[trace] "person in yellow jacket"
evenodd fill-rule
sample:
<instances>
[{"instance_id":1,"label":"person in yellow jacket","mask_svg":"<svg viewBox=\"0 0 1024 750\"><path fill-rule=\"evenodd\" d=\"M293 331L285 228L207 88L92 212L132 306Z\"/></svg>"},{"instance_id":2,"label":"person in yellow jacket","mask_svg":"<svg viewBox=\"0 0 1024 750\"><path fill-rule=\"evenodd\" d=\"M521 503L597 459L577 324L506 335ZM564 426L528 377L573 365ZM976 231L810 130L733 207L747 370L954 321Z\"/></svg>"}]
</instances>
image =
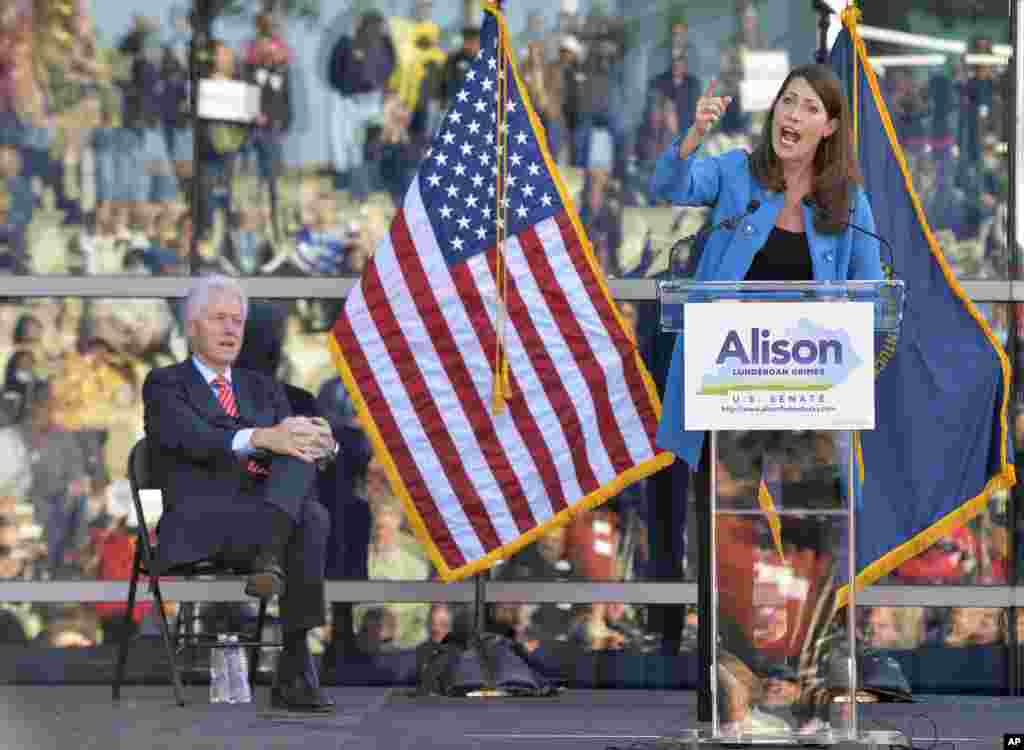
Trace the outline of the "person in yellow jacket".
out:
<instances>
[{"instance_id":1,"label":"person in yellow jacket","mask_svg":"<svg viewBox=\"0 0 1024 750\"><path fill-rule=\"evenodd\" d=\"M433 21L419 21L398 17L390 17L389 22L392 37L398 56L398 63L388 83L388 88L396 93L402 103L413 115L412 130L432 131L431 125L440 113L440 81L447 57L445 52L439 47L440 29Z\"/></svg>"}]
</instances>

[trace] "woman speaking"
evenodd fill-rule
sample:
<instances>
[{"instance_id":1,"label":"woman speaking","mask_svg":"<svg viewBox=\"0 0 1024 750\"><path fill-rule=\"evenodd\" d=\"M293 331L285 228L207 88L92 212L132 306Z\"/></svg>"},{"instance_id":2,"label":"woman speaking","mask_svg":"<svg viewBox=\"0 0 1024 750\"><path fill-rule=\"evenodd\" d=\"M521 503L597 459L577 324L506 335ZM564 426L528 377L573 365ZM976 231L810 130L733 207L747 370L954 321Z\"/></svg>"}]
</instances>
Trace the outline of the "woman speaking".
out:
<instances>
[{"instance_id":1,"label":"woman speaking","mask_svg":"<svg viewBox=\"0 0 1024 750\"><path fill-rule=\"evenodd\" d=\"M737 149L715 157L701 153L703 140L731 103L731 97L717 97L715 80L697 102L694 126L658 159L650 189L655 198L686 206L711 206L711 226L695 271L695 281L815 281L880 280L884 278L870 205L862 188L853 150L849 109L839 81L829 67L808 64L793 70L786 78L769 111L760 143L751 154ZM771 582L755 581L755 571L777 566L809 581L810 590L825 594L824 571L834 564L827 530L790 518L782 529L777 558L758 521L725 515L715 519L721 617L716 635L701 627L702 686L698 719L710 721L710 658L713 636L724 654L745 664L753 674L765 674L768 658L803 666L800 689L804 711L796 723L805 727L814 714L822 681L801 657L808 635L806 618L782 603L769 606ZM737 491L745 497L724 500L756 503L760 481L774 470L788 479L782 493L787 504L829 486L811 484L812 464L832 461L776 434L750 433L744 439L732 436L719 458L719 494ZM684 431L683 376L683 336L676 339L667 380L657 443L697 470L695 485L700 567L700 612L702 618L710 611L710 486L709 455L703 431ZM749 728L759 714L757 698L745 699L719 663L719 684L726 688L722 718L734 726ZM801 548L803 554L781 559L783 545ZM791 564L804 559L816 561L797 571ZM761 731L779 731L767 719Z\"/></svg>"},{"instance_id":2,"label":"woman speaking","mask_svg":"<svg viewBox=\"0 0 1024 750\"><path fill-rule=\"evenodd\" d=\"M849 225L874 233L875 225L867 196L860 186L860 177L853 151L849 110L838 79L829 67L813 64L796 68L787 76L769 111L760 145L750 154L738 148L716 157L700 154L703 140L731 103L731 97L717 97L715 80L698 100L694 125L659 158L652 178L651 195L681 206L712 206L712 226L742 216L733 230L719 229L708 237L694 279L698 281L814 281L883 280L878 239ZM684 431L681 398L682 338L678 336L671 361L657 443L695 467L703 441L703 432Z\"/></svg>"}]
</instances>

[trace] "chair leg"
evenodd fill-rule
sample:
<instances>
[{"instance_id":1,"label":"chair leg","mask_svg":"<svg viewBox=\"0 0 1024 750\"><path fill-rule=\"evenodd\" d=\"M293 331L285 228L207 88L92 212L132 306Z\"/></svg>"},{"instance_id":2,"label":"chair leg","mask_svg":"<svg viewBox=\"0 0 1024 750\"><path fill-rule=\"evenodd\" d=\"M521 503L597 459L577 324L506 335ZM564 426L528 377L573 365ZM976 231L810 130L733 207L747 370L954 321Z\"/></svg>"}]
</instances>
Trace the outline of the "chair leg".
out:
<instances>
[{"instance_id":1,"label":"chair leg","mask_svg":"<svg viewBox=\"0 0 1024 750\"><path fill-rule=\"evenodd\" d=\"M160 629L169 661L173 686L178 706L185 706L184 694L174 648L171 639L162 597L159 586L159 580L156 576L151 581L151 588L155 601Z\"/></svg>"},{"instance_id":2,"label":"chair leg","mask_svg":"<svg viewBox=\"0 0 1024 750\"><path fill-rule=\"evenodd\" d=\"M182 644L181 649L184 656L184 663L182 669L183 683L187 681L186 675L191 674L194 668L196 643L195 622L196 622L195 603L191 602L182 602L179 611L180 628L178 641Z\"/></svg>"},{"instance_id":3,"label":"chair leg","mask_svg":"<svg viewBox=\"0 0 1024 750\"><path fill-rule=\"evenodd\" d=\"M112 697L113 701L119 701L122 682L123 682L132 624L132 615L134 607L141 562L141 549L136 545L130 580L129 593L126 612L123 621L112 689Z\"/></svg>"},{"instance_id":4,"label":"chair leg","mask_svg":"<svg viewBox=\"0 0 1024 750\"><path fill-rule=\"evenodd\" d=\"M185 625L185 614L188 609L188 604L183 602L179 602L175 619L174 629L172 642L176 656L180 651L187 654L187 631ZM181 671L183 685L188 685L187 676L189 667L186 662Z\"/></svg>"},{"instance_id":5,"label":"chair leg","mask_svg":"<svg viewBox=\"0 0 1024 750\"><path fill-rule=\"evenodd\" d=\"M262 650L263 633L266 619L267 602L267 598L261 598L259 604L256 628L256 632L255 645L252 651L252 657L249 663L249 677L251 685L256 685L255 681L258 674L259 666Z\"/></svg>"},{"instance_id":6,"label":"chair leg","mask_svg":"<svg viewBox=\"0 0 1024 750\"><path fill-rule=\"evenodd\" d=\"M208 638L208 624L203 620L207 616L204 610L207 605L203 601L190 603L188 622L189 645L187 649L189 670L197 673L196 664L205 654L206 658L210 658L210 652L203 644L204 638Z\"/></svg>"}]
</instances>

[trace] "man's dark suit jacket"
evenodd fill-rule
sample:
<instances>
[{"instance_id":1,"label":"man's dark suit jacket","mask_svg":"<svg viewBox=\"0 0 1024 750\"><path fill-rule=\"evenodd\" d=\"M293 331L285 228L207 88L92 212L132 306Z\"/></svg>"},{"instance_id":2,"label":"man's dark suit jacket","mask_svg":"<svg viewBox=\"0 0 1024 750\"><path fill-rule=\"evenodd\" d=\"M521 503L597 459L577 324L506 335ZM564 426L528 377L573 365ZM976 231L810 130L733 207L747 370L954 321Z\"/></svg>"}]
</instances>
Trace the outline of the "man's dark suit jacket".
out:
<instances>
[{"instance_id":1,"label":"man's dark suit jacket","mask_svg":"<svg viewBox=\"0 0 1024 750\"><path fill-rule=\"evenodd\" d=\"M158 527L157 570L173 565L207 559L216 553L226 538L241 539L248 519L266 503L285 511L298 523L302 502L314 488L315 466L291 457L275 455L270 458L271 477L255 481L246 475L243 463L232 450L233 435L241 428L273 426L292 414L283 386L265 375L246 369L232 368L231 375L239 417L228 417L191 359L150 372L143 387L145 425L155 483L164 490L164 512Z\"/></svg>"}]
</instances>

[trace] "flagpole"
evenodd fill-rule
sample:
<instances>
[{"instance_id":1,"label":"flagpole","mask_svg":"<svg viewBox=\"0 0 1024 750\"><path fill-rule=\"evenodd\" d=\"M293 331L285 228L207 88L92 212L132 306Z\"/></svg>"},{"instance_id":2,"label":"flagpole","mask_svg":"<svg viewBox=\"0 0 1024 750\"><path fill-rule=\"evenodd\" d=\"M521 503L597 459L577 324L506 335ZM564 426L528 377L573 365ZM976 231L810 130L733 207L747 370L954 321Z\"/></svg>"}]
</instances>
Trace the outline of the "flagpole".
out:
<instances>
[{"instance_id":1,"label":"flagpole","mask_svg":"<svg viewBox=\"0 0 1024 750\"><path fill-rule=\"evenodd\" d=\"M192 174L186 198L189 204L191 227L188 251L190 274L200 267L199 239L206 228L202 226L204 202L210 199L200 195L205 170L200 133L203 124L199 116L198 98L200 80L203 74L203 65L208 56L215 10L207 0L194 0L191 4L190 21L192 34L189 49L189 125L193 134Z\"/></svg>"},{"instance_id":2,"label":"flagpole","mask_svg":"<svg viewBox=\"0 0 1024 750\"><path fill-rule=\"evenodd\" d=\"M460 624L431 652L426 653L423 661L417 660L418 694L462 695L493 698L526 695L554 695L558 690L555 684L530 665L511 627L495 632L502 623L488 616L486 587L490 577L489 568L472 575L474 587L471 623ZM494 96L495 136L489 143L493 148L496 171L496 188L494 192L496 289L494 384L490 414L497 415L507 409L511 391L504 327L510 324L506 305L508 286L504 249L507 227L505 210L508 204L505 195L509 172L508 141L509 118L516 108L508 106L515 95L516 81L503 13L504 0L486 0L486 13L495 17L497 34L492 40L497 46L494 56L486 56L491 68L496 68L497 84L489 77L480 99ZM465 0L464 16L473 2ZM485 55L477 55L483 69ZM482 679L483 687L472 683Z\"/></svg>"},{"instance_id":3,"label":"flagpole","mask_svg":"<svg viewBox=\"0 0 1024 750\"><path fill-rule=\"evenodd\" d=\"M1007 203L1010 208L1007 217L1007 235L1010 252L1010 278L1016 278L1016 270L1021 262L1021 248L1017 240L1017 205L1016 182L1018 175L1017 158L1008 158L1008 188ZM1017 545L1018 511L1021 495L1019 482L1010 497L1008 504L1008 537L1010 541L1007 552L1008 572L1007 584L1015 588L1018 584L1018 558L1020 553ZM1021 680L1021 657L1016 625L1018 609L1012 606L1008 612L1007 642L1008 648L1008 685L1011 695L1019 695ZM1016 373L1020 344L1018 333L1019 320L1017 304L1012 302L1008 305L1007 338L1007 355ZM1021 10L1018 3L1011 3L1010 14L1010 43L1015 46L1020 43ZM1008 422L1012 430L1020 410L1015 392L1010 392ZM1015 155L1019 146L1016 127L1008 127L1009 154Z\"/></svg>"},{"instance_id":4,"label":"flagpole","mask_svg":"<svg viewBox=\"0 0 1024 750\"><path fill-rule=\"evenodd\" d=\"M479 638L484 634L486 626L486 579L487 571L474 575L474 608L473 612L474 628L474 634ZM504 0L490 0L498 11L503 11L503 6Z\"/></svg>"},{"instance_id":5,"label":"flagpole","mask_svg":"<svg viewBox=\"0 0 1024 750\"><path fill-rule=\"evenodd\" d=\"M828 44L827 40L828 32L832 10L824 0L812 0L812 8L819 15L818 26L818 47L815 54L815 61L820 64L826 64L828 57Z\"/></svg>"},{"instance_id":6,"label":"flagpole","mask_svg":"<svg viewBox=\"0 0 1024 750\"><path fill-rule=\"evenodd\" d=\"M473 611L474 631L475 636L479 638L484 635L486 627L486 583L488 572L484 571L474 575L474 607ZM490 0L498 11L502 11L504 0Z\"/></svg>"}]
</instances>

